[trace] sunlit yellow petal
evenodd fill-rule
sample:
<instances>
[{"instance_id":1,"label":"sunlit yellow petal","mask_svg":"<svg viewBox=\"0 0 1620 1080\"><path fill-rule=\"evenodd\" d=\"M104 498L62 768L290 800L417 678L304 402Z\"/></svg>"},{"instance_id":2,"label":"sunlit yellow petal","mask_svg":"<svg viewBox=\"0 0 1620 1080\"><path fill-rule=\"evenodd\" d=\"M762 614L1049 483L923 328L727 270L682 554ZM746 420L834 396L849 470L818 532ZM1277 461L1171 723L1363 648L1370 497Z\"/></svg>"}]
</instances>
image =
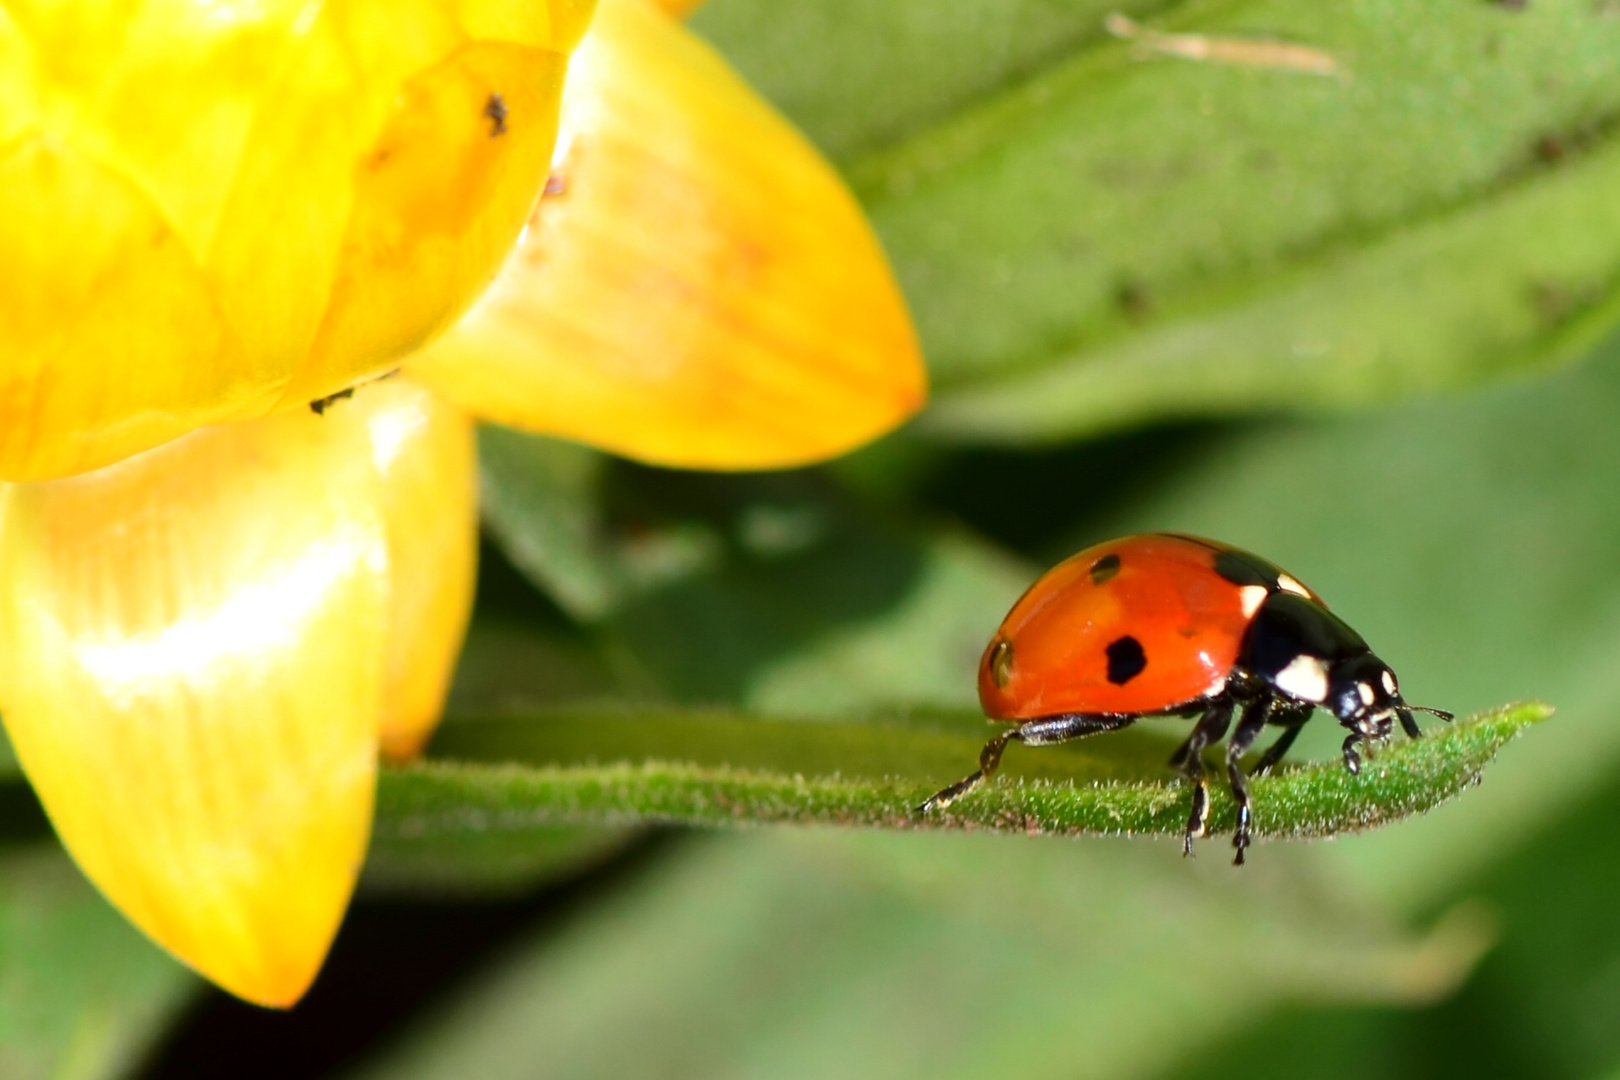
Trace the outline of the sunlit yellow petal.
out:
<instances>
[{"instance_id":1,"label":"sunlit yellow petal","mask_svg":"<svg viewBox=\"0 0 1620 1080\"><path fill-rule=\"evenodd\" d=\"M365 850L371 814L388 619L387 548L371 438L359 416L317 418L307 412L201 431L93 474L7 489L0 547L0 709L22 765L69 851L105 894L154 939L223 987L251 1001L280 1006L296 1000L314 976L341 919Z\"/></svg>"},{"instance_id":2,"label":"sunlit yellow petal","mask_svg":"<svg viewBox=\"0 0 1620 1080\"><path fill-rule=\"evenodd\" d=\"M352 402L334 404L329 416L338 417L351 408L364 419L372 444L372 457L379 473L390 548L391 616L381 738L383 756L399 760L417 755L438 721L469 617L475 577L477 541L477 489L476 448L472 424L464 414L403 377L359 388Z\"/></svg>"},{"instance_id":3,"label":"sunlit yellow petal","mask_svg":"<svg viewBox=\"0 0 1620 1080\"><path fill-rule=\"evenodd\" d=\"M592 20L598 0L549 0L547 5L551 22L551 38L550 47L566 53L571 52L578 46ZM493 3L497 0L463 0L464 6L471 7L481 3Z\"/></svg>"},{"instance_id":4,"label":"sunlit yellow petal","mask_svg":"<svg viewBox=\"0 0 1620 1080\"><path fill-rule=\"evenodd\" d=\"M144 193L92 159L32 135L0 151L0 260L0 476L19 478L61 476L91 468L177 436L225 411L252 401L263 385L250 366L232 362L240 348L188 251ZM151 333L131 335L133 325L147 326Z\"/></svg>"},{"instance_id":5,"label":"sunlit yellow petal","mask_svg":"<svg viewBox=\"0 0 1620 1080\"><path fill-rule=\"evenodd\" d=\"M498 268L545 179L564 59L591 13L583 0L260 0L254 4L143 0L110 11L92 0L8 0L0 13L0 311L0 479L45 479L108 463L203 424L262 415L286 400L322 396L352 376L379 371L465 307Z\"/></svg>"},{"instance_id":6,"label":"sunlit yellow petal","mask_svg":"<svg viewBox=\"0 0 1620 1080\"><path fill-rule=\"evenodd\" d=\"M561 53L506 45L470 45L406 83L391 120L357 172L354 203L328 311L306 365L283 394L283 402L295 407L333 392L389 363L448 326L495 274L533 206L554 145L565 61Z\"/></svg>"},{"instance_id":7,"label":"sunlit yellow petal","mask_svg":"<svg viewBox=\"0 0 1620 1080\"><path fill-rule=\"evenodd\" d=\"M576 58L565 97L559 163L524 238L490 291L460 323L409 363L413 372L475 413L516 427L575 438L644 460L691 467L760 467L793 465L840 452L890 428L920 406L925 381L912 328L884 257L850 194L813 149L737 79L711 51L661 13L635 0L606 1Z\"/></svg>"}]
</instances>

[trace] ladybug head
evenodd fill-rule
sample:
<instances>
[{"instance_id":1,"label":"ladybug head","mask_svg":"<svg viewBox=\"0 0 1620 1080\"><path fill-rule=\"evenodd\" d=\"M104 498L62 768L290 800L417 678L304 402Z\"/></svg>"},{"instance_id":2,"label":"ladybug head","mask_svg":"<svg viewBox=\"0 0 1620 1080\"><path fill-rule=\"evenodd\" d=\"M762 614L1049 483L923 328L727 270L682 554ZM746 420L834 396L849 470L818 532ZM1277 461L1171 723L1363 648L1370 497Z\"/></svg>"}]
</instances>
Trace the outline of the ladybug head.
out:
<instances>
[{"instance_id":1,"label":"ladybug head","mask_svg":"<svg viewBox=\"0 0 1620 1080\"><path fill-rule=\"evenodd\" d=\"M1409 708L1401 697L1395 673L1375 655L1369 651L1343 658L1328 667L1328 695L1323 704L1335 714L1342 724L1371 737L1379 737L1388 733L1397 714Z\"/></svg>"}]
</instances>

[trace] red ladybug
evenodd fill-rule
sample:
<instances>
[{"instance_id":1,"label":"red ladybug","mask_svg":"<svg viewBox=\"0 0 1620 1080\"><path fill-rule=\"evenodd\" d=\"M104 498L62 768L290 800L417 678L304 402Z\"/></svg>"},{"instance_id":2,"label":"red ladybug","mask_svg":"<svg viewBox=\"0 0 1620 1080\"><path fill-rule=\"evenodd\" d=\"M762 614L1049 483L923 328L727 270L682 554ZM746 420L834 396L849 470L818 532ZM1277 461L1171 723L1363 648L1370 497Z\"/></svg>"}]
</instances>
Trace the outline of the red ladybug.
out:
<instances>
[{"instance_id":1,"label":"red ladybug","mask_svg":"<svg viewBox=\"0 0 1620 1080\"><path fill-rule=\"evenodd\" d=\"M982 656L978 680L980 701L988 717L1018 725L985 745L978 771L927 799L918 812L948 805L995 771L1008 740L1044 746L1128 726L1145 715L1199 716L1191 735L1170 759L1195 785L1183 850L1190 855L1195 838L1206 834L1207 786L1202 770L1202 751L1225 736L1235 713L1239 718L1226 751L1227 774L1238 809L1235 863L1243 863L1252 821L1247 783L1238 762L1268 723L1285 729L1255 767L1258 776L1280 761L1315 708L1328 709L1350 732L1342 747L1349 772L1359 773L1358 743L1389 738L1396 718L1411 738L1420 735L1413 710L1451 719L1448 712L1405 703L1394 672L1309 588L1265 559L1214 541L1178 534L1143 534L1095 545L1064 561L1037 581L1015 604Z\"/></svg>"}]
</instances>

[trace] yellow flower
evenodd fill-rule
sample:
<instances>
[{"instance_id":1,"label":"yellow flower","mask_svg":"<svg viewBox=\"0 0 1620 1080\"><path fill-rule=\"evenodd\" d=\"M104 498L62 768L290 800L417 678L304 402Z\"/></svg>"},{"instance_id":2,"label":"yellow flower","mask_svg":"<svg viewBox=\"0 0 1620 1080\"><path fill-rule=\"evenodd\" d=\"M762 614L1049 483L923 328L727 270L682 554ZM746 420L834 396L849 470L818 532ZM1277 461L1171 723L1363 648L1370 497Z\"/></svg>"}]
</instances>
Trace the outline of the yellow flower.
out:
<instances>
[{"instance_id":1,"label":"yellow flower","mask_svg":"<svg viewBox=\"0 0 1620 1080\"><path fill-rule=\"evenodd\" d=\"M813 151L693 38L642 0L605 0L563 86L564 67L591 14L583 0L152 1L106 14L97 2L5 0L0 18L0 480L0 652L0 711L23 766L69 850L104 893L162 946L231 992L270 1006L295 1002L317 971L350 897L369 834L377 755L409 756L422 746L437 719L470 606L476 531L473 415L590 443L647 461L713 469L783 466L829 457L893 426L919 406L925 387L912 331L881 253L851 198Z\"/></svg>"}]
</instances>

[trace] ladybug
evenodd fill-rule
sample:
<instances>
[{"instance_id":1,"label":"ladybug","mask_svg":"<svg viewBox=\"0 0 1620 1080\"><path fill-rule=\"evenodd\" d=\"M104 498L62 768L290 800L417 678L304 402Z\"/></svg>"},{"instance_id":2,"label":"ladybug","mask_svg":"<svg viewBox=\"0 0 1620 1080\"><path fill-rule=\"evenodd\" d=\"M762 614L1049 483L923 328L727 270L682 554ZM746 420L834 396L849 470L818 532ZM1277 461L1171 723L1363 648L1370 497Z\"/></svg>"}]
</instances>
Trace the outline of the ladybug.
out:
<instances>
[{"instance_id":1,"label":"ladybug","mask_svg":"<svg viewBox=\"0 0 1620 1080\"><path fill-rule=\"evenodd\" d=\"M1226 772L1238 810L1235 863L1242 864L1253 824L1246 776L1238 763L1268 724L1284 729L1254 769L1261 776L1280 761L1316 708L1328 709L1349 732L1341 752L1352 775L1360 771L1358 744L1388 739L1396 719L1411 738L1421 735L1412 712L1428 712L1449 722L1453 714L1404 702L1395 674L1315 592L1267 560L1216 541L1180 534L1142 534L1102 543L1075 554L1044 575L1016 602L982 655L978 676L979 699L988 717L1017 725L992 739L981 753L979 770L922 803L919 814L947 806L994 773L1009 740L1037 747L1122 728L1148 715L1198 716L1197 724L1169 762L1193 784L1192 807L1184 838L1184 853L1191 855L1195 838L1207 835L1208 790L1202 767L1203 751L1224 737L1236 714L1238 722L1226 748Z\"/></svg>"}]
</instances>

